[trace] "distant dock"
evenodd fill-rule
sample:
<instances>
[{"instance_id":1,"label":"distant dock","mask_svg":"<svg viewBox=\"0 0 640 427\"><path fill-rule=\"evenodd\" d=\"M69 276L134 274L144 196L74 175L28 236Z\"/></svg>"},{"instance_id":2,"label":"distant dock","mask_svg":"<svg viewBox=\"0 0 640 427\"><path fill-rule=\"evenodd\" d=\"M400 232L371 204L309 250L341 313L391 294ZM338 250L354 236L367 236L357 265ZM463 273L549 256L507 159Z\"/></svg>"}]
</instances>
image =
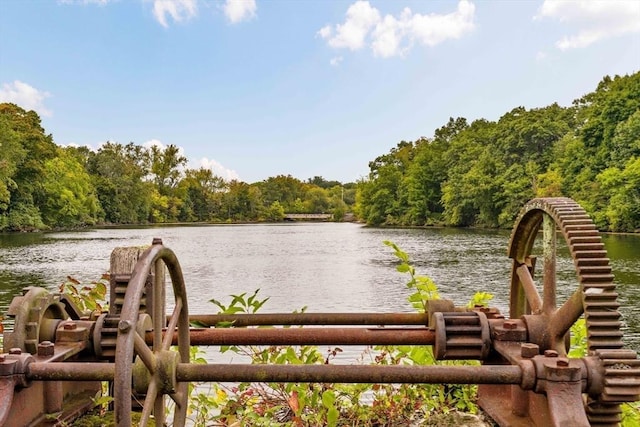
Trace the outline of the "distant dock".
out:
<instances>
[{"instance_id":1,"label":"distant dock","mask_svg":"<svg viewBox=\"0 0 640 427\"><path fill-rule=\"evenodd\" d=\"M325 213L320 214L316 213L308 214L286 213L284 217L284 221L328 221L332 220L333 216L332 214L323 214Z\"/></svg>"}]
</instances>

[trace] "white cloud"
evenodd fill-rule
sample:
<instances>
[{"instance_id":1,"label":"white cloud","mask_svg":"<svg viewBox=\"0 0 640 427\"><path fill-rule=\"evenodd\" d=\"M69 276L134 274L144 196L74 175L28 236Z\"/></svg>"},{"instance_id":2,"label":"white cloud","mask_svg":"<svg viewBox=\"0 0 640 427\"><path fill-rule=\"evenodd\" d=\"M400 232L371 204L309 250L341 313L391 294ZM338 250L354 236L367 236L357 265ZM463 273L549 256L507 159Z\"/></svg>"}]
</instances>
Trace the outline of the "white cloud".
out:
<instances>
[{"instance_id":1,"label":"white cloud","mask_svg":"<svg viewBox=\"0 0 640 427\"><path fill-rule=\"evenodd\" d=\"M338 48L348 48L352 50L361 49L364 45L365 38L371 30L380 20L380 14L378 10L370 5L368 1L359 0L350 6L346 13L346 19L345 23L336 25L335 36L331 37L328 42L331 47Z\"/></svg>"},{"instance_id":2,"label":"white cloud","mask_svg":"<svg viewBox=\"0 0 640 427\"><path fill-rule=\"evenodd\" d=\"M322 28L317 32L317 36L321 36L320 37L325 39L331 36L332 32L332 28L331 25L326 25L326 26Z\"/></svg>"},{"instance_id":3,"label":"white cloud","mask_svg":"<svg viewBox=\"0 0 640 427\"><path fill-rule=\"evenodd\" d=\"M343 57L342 56L338 56L333 58L330 60L330 65L335 66L339 66L342 61L343 61Z\"/></svg>"},{"instance_id":4,"label":"white cloud","mask_svg":"<svg viewBox=\"0 0 640 427\"><path fill-rule=\"evenodd\" d=\"M234 170L226 168L214 159L209 159L203 157L197 162L197 166L195 168L202 168L211 169L214 174L221 177L226 181L236 180L240 181L240 178L237 172ZM190 168L194 168L190 162Z\"/></svg>"},{"instance_id":5,"label":"white cloud","mask_svg":"<svg viewBox=\"0 0 640 427\"><path fill-rule=\"evenodd\" d=\"M157 21L164 27L168 27L167 17L171 17L174 22L180 22L191 18L197 15L197 0L153 0L153 14Z\"/></svg>"},{"instance_id":6,"label":"white cloud","mask_svg":"<svg viewBox=\"0 0 640 427\"><path fill-rule=\"evenodd\" d=\"M386 15L382 17L381 13L367 1L359 0L352 4L346 12L346 19L344 23L335 25L335 29L329 25L320 29L316 34L327 40L330 47L357 50L368 45L375 56L383 57L402 56L407 53L416 42L429 46L434 46L447 40L460 38L474 29L475 5L467 0L460 0L455 11L448 14L432 14L424 15L412 12L409 8L405 8L399 16Z\"/></svg>"},{"instance_id":7,"label":"white cloud","mask_svg":"<svg viewBox=\"0 0 640 427\"><path fill-rule=\"evenodd\" d=\"M546 52L542 51L538 51L536 55L536 61L540 62L545 60L548 56Z\"/></svg>"},{"instance_id":8,"label":"white cloud","mask_svg":"<svg viewBox=\"0 0 640 427\"><path fill-rule=\"evenodd\" d=\"M233 24L248 20L256 16L257 6L255 0L226 0L223 9L225 15L229 21Z\"/></svg>"},{"instance_id":9,"label":"white cloud","mask_svg":"<svg viewBox=\"0 0 640 427\"><path fill-rule=\"evenodd\" d=\"M44 100L52 95L45 91L40 91L26 83L17 80L12 83L4 83L0 91L0 102L7 102L16 104L26 110L33 110L37 112L42 116L52 117L52 112L44 106Z\"/></svg>"},{"instance_id":10,"label":"white cloud","mask_svg":"<svg viewBox=\"0 0 640 427\"><path fill-rule=\"evenodd\" d=\"M577 33L564 37L556 42L556 47L562 50L577 48L583 48L604 39L640 32L640 2L632 0L576 0L572 1L560 0L545 0L534 20L547 18L554 19L575 29Z\"/></svg>"},{"instance_id":11,"label":"white cloud","mask_svg":"<svg viewBox=\"0 0 640 427\"><path fill-rule=\"evenodd\" d=\"M458 39L467 33L471 32L474 28L475 5L468 1L463 0L458 3L457 11L443 15L432 14L426 15L415 14L411 19L411 33L412 37L429 46L434 46L448 39Z\"/></svg>"}]
</instances>

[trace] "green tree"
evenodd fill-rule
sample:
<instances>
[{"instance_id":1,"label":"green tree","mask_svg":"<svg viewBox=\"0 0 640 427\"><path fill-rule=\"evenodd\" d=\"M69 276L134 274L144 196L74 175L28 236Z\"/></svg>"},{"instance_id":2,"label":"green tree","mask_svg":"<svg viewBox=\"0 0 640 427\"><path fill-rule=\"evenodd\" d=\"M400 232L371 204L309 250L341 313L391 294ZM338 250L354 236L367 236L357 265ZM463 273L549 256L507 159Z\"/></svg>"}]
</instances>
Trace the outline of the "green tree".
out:
<instances>
[{"instance_id":1,"label":"green tree","mask_svg":"<svg viewBox=\"0 0 640 427\"><path fill-rule=\"evenodd\" d=\"M283 207L278 201L274 201L265 212L265 219L269 221L273 221L275 222L283 220L285 216L285 212Z\"/></svg>"},{"instance_id":2,"label":"green tree","mask_svg":"<svg viewBox=\"0 0 640 427\"><path fill-rule=\"evenodd\" d=\"M95 224L99 219L101 212L100 204L89 175L73 154L65 149L59 149L57 157L46 161L44 166L45 176L42 184L46 200L42 207L42 213L45 223L52 226L72 227Z\"/></svg>"},{"instance_id":3,"label":"green tree","mask_svg":"<svg viewBox=\"0 0 640 427\"><path fill-rule=\"evenodd\" d=\"M207 168L201 168L199 169L187 169L185 172L185 177L181 180L179 185L182 189L184 196L183 212L180 219L189 221L193 220L200 221L208 221L222 216L222 192L226 191L227 185L224 179L214 174L212 170Z\"/></svg>"},{"instance_id":4,"label":"green tree","mask_svg":"<svg viewBox=\"0 0 640 427\"><path fill-rule=\"evenodd\" d=\"M26 155L26 151L20 142L18 133L13 130L10 123L9 118L4 115L0 115L0 215L3 215L9 207L11 199L11 192L18 188L14 178L19 166L23 161Z\"/></svg>"},{"instance_id":5,"label":"green tree","mask_svg":"<svg viewBox=\"0 0 640 427\"><path fill-rule=\"evenodd\" d=\"M266 180L256 184L263 198L264 208L269 207L274 201L278 201L284 208L286 212L291 212L296 199L305 200L307 186L299 180L289 175L279 175L275 177L271 177Z\"/></svg>"},{"instance_id":6,"label":"green tree","mask_svg":"<svg viewBox=\"0 0 640 427\"><path fill-rule=\"evenodd\" d=\"M177 185L182 175L182 169L187 165L187 158L180 153L180 149L176 146L171 144L163 149L155 145L151 146L149 150L150 168L152 179L160 193L167 196Z\"/></svg>"},{"instance_id":7,"label":"green tree","mask_svg":"<svg viewBox=\"0 0 640 427\"><path fill-rule=\"evenodd\" d=\"M8 168L6 174L12 173L11 181L4 181L10 185L6 187L10 193L9 198L3 197L10 205L5 209L1 223L4 229L13 230L20 230L46 227L42 221L40 208L47 201L42 185L45 175L45 162L57 156L57 148L52 139L51 135L46 135L42 127L40 118L35 111L27 111L12 103L2 103L0 107L0 120L4 123L0 129L2 133L1 139L11 143L12 149L7 151L7 161L10 157L15 163L9 167L9 160L7 164ZM21 149L15 145L16 140L20 143Z\"/></svg>"},{"instance_id":8,"label":"green tree","mask_svg":"<svg viewBox=\"0 0 640 427\"><path fill-rule=\"evenodd\" d=\"M603 171L597 176L597 180L601 187L602 194L606 195L608 200L604 202L605 208L603 213L606 220L606 225L610 230L631 232L640 230L640 157L636 158L634 157L627 162L624 169L621 170L614 166Z\"/></svg>"},{"instance_id":9,"label":"green tree","mask_svg":"<svg viewBox=\"0 0 640 427\"><path fill-rule=\"evenodd\" d=\"M87 161L87 169L92 177L100 203L104 212L105 221L116 224L143 223L148 221L150 215L152 183L142 180L148 174L144 148L131 143L124 145L113 142L105 142L95 153L91 153Z\"/></svg>"}]
</instances>

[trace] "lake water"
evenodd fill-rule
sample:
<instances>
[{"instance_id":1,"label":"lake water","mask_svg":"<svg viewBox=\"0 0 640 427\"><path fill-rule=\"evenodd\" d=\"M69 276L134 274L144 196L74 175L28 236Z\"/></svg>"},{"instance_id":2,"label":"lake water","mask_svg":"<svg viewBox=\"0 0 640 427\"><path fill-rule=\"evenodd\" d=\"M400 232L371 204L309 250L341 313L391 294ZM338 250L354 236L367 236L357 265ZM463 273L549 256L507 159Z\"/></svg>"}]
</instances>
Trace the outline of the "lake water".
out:
<instances>
[{"instance_id":1,"label":"lake water","mask_svg":"<svg viewBox=\"0 0 640 427\"><path fill-rule=\"evenodd\" d=\"M271 225L227 225L100 229L77 232L0 235L0 313L4 313L13 296L19 294L23 287L33 285L54 289L70 275L84 281L94 280L108 270L110 254L114 247L147 245L157 236L175 252L182 266L187 286L190 313L216 313L216 307L208 301L212 298L227 302L229 295L260 290L260 295L270 298L261 312L289 312L307 306L309 312L381 312L412 311L405 299L410 292L404 285L408 278L395 271L396 260L390 248L384 245L382 240L391 240L409 254L418 274L430 276L438 285L442 297L452 299L458 305L465 305L476 291L491 291L495 296L493 305L508 315L510 261L506 255L509 231L436 228L418 229L374 229L351 223L294 223ZM604 235L603 239L607 248L616 279L625 322L625 342L633 349L640 351L640 309L637 302L640 295L640 235ZM559 294L567 295L577 288L572 264L565 250L561 250L561 258L558 264Z\"/></svg>"}]
</instances>

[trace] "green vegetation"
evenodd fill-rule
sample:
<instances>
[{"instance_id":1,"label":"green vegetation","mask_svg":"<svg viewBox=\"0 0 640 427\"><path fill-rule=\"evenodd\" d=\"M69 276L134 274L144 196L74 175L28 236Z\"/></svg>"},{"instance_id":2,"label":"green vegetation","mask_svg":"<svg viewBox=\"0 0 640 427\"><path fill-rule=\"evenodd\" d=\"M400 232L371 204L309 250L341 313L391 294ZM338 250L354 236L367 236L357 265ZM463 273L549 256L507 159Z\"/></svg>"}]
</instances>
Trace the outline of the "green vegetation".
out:
<instances>
[{"instance_id":1,"label":"green vegetation","mask_svg":"<svg viewBox=\"0 0 640 427\"><path fill-rule=\"evenodd\" d=\"M133 143L123 144L107 141L95 151L82 147L60 147L54 143L52 135L47 135L41 125L40 117L33 111L26 111L14 104L4 103L0 105L0 231L25 231L52 228L71 228L103 224L129 224L187 222L281 221L286 213L331 213L339 221L355 202L356 183L344 184L317 176L304 182L290 176L278 176L253 184L236 181L226 181L208 169L187 169L187 160L175 145L147 148Z\"/></svg>"},{"instance_id":2,"label":"green vegetation","mask_svg":"<svg viewBox=\"0 0 640 427\"><path fill-rule=\"evenodd\" d=\"M107 142L95 151L82 147L60 147L45 132L36 113L8 103L0 104L0 231L18 231L100 224L139 224L143 223L281 221L286 213L330 213L339 221L353 206L360 219L371 225L428 225L509 227L521 206L531 198L543 196L568 196L583 204L601 230L632 232L640 230L640 73L626 76L604 77L595 91L575 100L569 108L555 104L535 109L515 108L495 121L479 119L470 123L464 118L452 118L429 138L424 137L412 142L404 141L369 163L370 174L358 183L344 184L317 176L304 182L290 176L281 175L251 184L235 180L226 181L208 169L188 169L186 159L174 144L163 148Z\"/></svg>"},{"instance_id":3,"label":"green vegetation","mask_svg":"<svg viewBox=\"0 0 640 427\"><path fill-rule=\"evenodd\" d=\"M341 384L319 383L241 383L230 386L215 384L201 384L194 389L191 400L191 415L193 423L206 420L212 425L293 426L321 425L329 426L434 425L457 425L461 419L458 412L477 413L476 386L427 384L418 387L408 384ZM316 346L227 346L220 348L222 352L232 352L242 356L257 364L330 364L343 349L330 347L324 355ZM479 364L477 362L436 362L430 346L378 346L365 349L361 355L359 363L390 365ZM406 287L414 291L407 299L419 312L426 309L428 299L438 299L436 284L426 276L417 275L410 263L409 256L393 243L385 241L399 261L396 271L409 274ZM228 305L216 300L210 300L224 314L255 313L262 308L269 298L260 299L256 291L250 295L244 293L232 296ZM485 303L492 298L489 294L479 293L474 298L472 305ZM232 327L228 323L216 327Z\"/></svg>"},{"instance_id":4,"label":"green vegetation","mask_svg":"<svg viewBox=\"0 0 640 427\"><path fill-rule=\"evenodd\" d=\"M413 142L401 142L387 153L369 163L370 173L358 186L356 210L361 219L372 225L426 225L439 224L455 226L510 227L521 206L530 199L536 197L567 196L576 200L592 215L598 227L603 230L631 232L640 230L640 72L629 76L604 77L595 91L575 100L571 107L562 107L556 104L536 109L515 108L495 122L481 119L468 123L465 118L452 118L430 138L421 138Z\"/></svg>"},{"instance_id":5,"label":"green vegetation","mask_svg":"<svg viewBox=\"0 0 640 427\"><path fill-rule=\"evenodd\" d=\"M335 426L371 426L404 425L439 426L464 424L466 413L477 413L476 397L477 386L470 385L346 384L318 383L240 383L231 386L213 383L191 383L189 387L189 403L188 418L195 425L234 426L238 425L295 427L312 425ZM329 348L324 355L316 346L268 346L221 346L221 352L232 352L247 358L254 364L330 364L342 350L338 347ZM365 349L358 363L389 365L479 364L473 361L436 361L430 346L379 346ZM439 299L437 286L429 277L416 274L407 253L391 241L384 241L399 261L395 270L410 277L405 286L414 292L406 298L417 311L425 311L429 299ZM69 294L77 306L84 310L91 311L105 309L107 275L98 280L85 285L70 277L60 287L60 291ZM261 299L257 290L250 295L246 293L232 295L229 304L213 299L212 303L224 314L257 313L270 298ZM104 387L103 396L95 398L95 408L91 413L79 419L73 426L89 426L110 424L113 414L106 409L112 399L106 395L108 388ZM583 357L588 354L585 320L581 319L572 327L570 357ZM637 426L640 422L640 401L622 405L623 414L622 427ZM486 306L494 296L485 292L476 292L467 307ZM190 350L191 363L206 364L204 352L194 345ZM229 322L216 327L233 327Z\"/></svg>"}]
</instances>

